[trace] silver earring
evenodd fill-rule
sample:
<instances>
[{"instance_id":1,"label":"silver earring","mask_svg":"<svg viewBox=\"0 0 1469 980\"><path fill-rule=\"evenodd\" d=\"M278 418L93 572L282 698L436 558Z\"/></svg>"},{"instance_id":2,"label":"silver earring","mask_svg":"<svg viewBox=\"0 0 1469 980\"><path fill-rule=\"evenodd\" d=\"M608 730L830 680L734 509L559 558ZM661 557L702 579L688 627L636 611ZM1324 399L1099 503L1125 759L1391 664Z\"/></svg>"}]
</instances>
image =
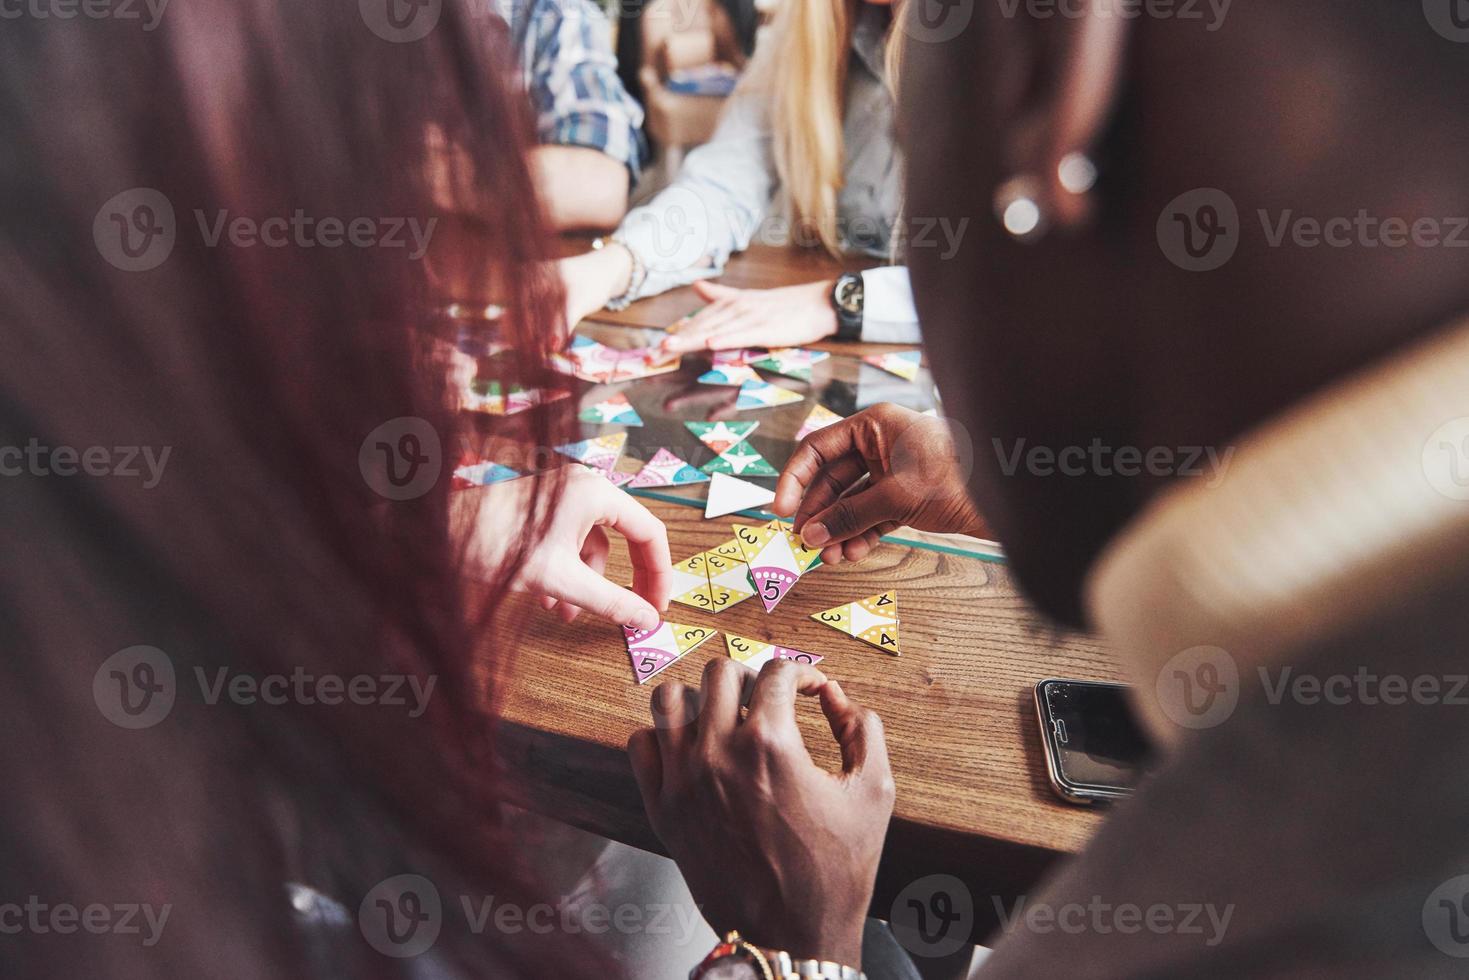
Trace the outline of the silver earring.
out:
<instances>
[{"instance_id":1,"label":"silver earring","mask_svg":"<svg viewBox=\"0 0 1469 980\"><path fill-rule=\"evenodd\" d=\"M1058 166L1058 180L1062 187L1074 196L1087 193L1095 186L1098 175L1097 168L1088 156L1078 151L1073 151L1062 158Z\"/></svg>"},{"instance_id":2,"label":"silver earring","mask_svg":"<svg viewBox=\"0 0 1469 980\"><path fill-rule=\"evenodd\" d=\"M993 202L994 213L1000 224L1011 237L1021 242L1033 242L1043 237L1048 227L1048 220L1041 203L1039 182L1034 177L1018 176L1003 182L995 191Z\"/></svg>"}]
</instances>

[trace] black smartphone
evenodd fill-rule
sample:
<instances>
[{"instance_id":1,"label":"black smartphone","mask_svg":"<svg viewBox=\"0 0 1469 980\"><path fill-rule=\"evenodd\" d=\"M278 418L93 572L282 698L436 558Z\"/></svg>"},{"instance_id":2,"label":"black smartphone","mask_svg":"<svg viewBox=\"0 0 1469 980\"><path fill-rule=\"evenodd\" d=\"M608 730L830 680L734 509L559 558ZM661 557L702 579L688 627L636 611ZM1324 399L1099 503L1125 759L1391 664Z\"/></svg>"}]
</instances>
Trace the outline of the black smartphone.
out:
<instances>
[{"instance_id":1,"label":"black smartphone","mask_svg":"<svg viewBox=\"0 0 1469 980\"><path fill-rule=\"evenodd\" d=\"M1129 796L1151 757L1151 747L1127 704L1127 686L1119 684L1051 678L1039 682L1034 691L1050 784L1066 802L1091 804Z\"/></svg>"}]
</instances>

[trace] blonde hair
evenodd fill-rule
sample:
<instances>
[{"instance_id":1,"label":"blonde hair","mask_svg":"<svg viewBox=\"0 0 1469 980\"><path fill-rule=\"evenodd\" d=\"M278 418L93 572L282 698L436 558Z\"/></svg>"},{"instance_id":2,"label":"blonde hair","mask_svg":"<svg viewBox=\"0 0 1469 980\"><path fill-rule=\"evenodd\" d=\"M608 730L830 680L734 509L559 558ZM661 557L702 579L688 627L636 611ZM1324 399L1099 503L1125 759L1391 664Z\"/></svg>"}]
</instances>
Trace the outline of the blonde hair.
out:
<instances>
[{"instance_id":1,"label":"blonde hair","mask_svg":"<svg viewBox=\"0 0 1469 980\"><path fill-rule=\"evenodd\" d=\"M772 115L775 165L797 221L817 236L827 251L836 256L842 250L836 217L836 198L844 183L844 148L843 131L846 76L857 6L866 0L784 0L772 29L776 45L773 70ZM890 27L883 56L889 91L894 90L901 60L900 30ZM900 0L894 0L893 25L902 14Z\"/></svg>"}]
</instances>

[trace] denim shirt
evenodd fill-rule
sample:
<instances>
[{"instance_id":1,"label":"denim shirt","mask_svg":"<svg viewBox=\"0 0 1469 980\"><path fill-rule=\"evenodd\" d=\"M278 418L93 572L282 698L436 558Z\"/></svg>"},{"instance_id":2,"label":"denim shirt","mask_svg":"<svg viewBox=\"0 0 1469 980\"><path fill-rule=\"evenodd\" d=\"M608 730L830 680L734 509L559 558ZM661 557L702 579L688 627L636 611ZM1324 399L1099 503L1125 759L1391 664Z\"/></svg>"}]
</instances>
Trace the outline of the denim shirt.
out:
<instances>
[{"instance_id":1,"label":"denim shirt","mask_svg":"<svg viewBox=\"0 0 1469 980\"><path fill-rule=\"evenodd\" d=\"M780 187L773 150L772 93L776 44L769 36L763 38L747 71L726 105L712 140L689 153L675 181L649 203L628 213L616 236L637 254L648 271L631 298L654 294L721 273L730 255L747 247L769 215ZM895 136L893 99L885 81L884 50L890 15L884 7L859 3L847 73L844 112L844 184L837 198L837 223L842 245L849 250L890 259L902 201L902 163ZM864 342L916 343L921 340L906 267L892 265L864 271ZM773 242L783 244L799 234L788 216L767 223L763 231Z\"/></svg>"}]
</instances>

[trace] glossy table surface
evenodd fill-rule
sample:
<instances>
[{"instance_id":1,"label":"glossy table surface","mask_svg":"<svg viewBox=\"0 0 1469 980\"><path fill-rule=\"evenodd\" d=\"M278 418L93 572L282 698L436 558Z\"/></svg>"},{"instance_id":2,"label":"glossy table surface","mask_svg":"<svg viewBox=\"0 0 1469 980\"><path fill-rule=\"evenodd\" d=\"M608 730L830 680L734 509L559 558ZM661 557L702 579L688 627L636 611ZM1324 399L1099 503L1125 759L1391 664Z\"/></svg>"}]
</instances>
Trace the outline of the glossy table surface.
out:
<instances>
[{"instance_id":1,"label":"glossy table surface","mask_svg":"<svg viewBox=\"0 0 1469 980\"><path fill-rule=\"evenodd\" d=\"M1048 786L1032 697L1035 682L1047 677L1120 679L1103 646L1088 637L1055 632L1029 608L995 548L983 542L898 531L860 565L820 566L805 575L771 615L753 599L718 614L672 605L667 618L821 654L821 668L884 718L898 791L873 912L884 916L900 889L930 873L954 874L966 883L975 899L977 937L994 924L992 896L1008 899L1029 889L1058 856L1081 848L1099 823L1099 812L1062 803ZM645 686L635 683L620 628L584 617L569 626L537 610L526 610L527 630L514 641L514 665L500 694L502 741L520 803L569 823L648 850L661 850L647 825L624 749L629 734L648 723L650 690L665 678L696 685L706 659L726 655L723 635L706 642ZM799 405L733 413L733 390L695 383L708 358L689 356L678 373L583 391L583 405L596 403L611 389L625 391L646 425L629 428L627 470L664 445L697 466L713 456L682 425L683 420L733 418L761 421L751 443L778 469L792 449L794 432L816 401L844 415L882 399L923 410L935 404L926 370L913 384L861 363L857 356L878 348L826 344L834 356L816 367L811 383L765 376L806 396ZM732 536L732 523L760 523L759 515L703 520L704 485L640 493L640 499L666 523L675 561L716 546ZM895 658L813 621L811 613L890 589L899 593L903 653ZM616 347L656 343L656 330L699 306L691 291L679 290L582 325L581 332ZM834 275L838 265L823 254L757 247L733 260L723 281L744 285L773 285ZM837 768L840 760L816 704L802 704L799 721L815 760ZM625 584L631 577L624 546L616 540L607 574ZM586 425L587 436L621 431L622 427ZM502 658L507 637L488 637Z\"/></svg>"}]
</instances>

